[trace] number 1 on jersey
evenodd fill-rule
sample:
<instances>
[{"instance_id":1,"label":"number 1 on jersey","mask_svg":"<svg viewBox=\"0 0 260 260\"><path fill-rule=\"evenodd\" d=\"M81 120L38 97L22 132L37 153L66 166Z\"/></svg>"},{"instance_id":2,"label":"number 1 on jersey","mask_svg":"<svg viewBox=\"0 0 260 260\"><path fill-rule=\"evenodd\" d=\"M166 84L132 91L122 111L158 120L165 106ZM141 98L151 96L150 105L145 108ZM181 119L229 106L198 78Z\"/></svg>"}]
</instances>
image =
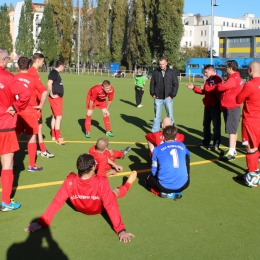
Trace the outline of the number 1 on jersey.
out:
<instances>
[{"instance_id":1,"label":"number 1 on jersey","mask_svg":"<svg viewBox=\"0 0 260 260\"><path fill-rule=\"evenodd\" d=\"M172 149L170 152L171 156L172 154L173 160L173 168L179 168L179 164L178 153L176 149Z\"/></svg>"}]
</instances>

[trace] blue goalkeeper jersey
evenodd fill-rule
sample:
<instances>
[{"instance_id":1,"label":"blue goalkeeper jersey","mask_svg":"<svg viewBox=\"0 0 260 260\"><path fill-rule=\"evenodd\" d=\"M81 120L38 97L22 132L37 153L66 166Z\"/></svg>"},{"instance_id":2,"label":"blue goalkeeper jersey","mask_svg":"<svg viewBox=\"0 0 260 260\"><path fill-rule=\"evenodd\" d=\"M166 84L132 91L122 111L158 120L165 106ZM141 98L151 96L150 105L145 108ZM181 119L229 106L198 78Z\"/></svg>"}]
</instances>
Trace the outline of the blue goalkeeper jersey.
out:
<instances>
[{"instance_id":1,"label":"blue goalkeeper jersey","mask_svg":"<svg viewBox=\"0 0 260 260\"><path fill-rule=\"evenodd\" d=\"M153 152L152 161L152 175L157 177L160 183L164 188L174 190L180 189L188 180L188 174L186 162L186 154L190 157L190 153L184 144L180 142L176 141L167 141L158 146L154 148Z\"/></svg>"}]
</instances>

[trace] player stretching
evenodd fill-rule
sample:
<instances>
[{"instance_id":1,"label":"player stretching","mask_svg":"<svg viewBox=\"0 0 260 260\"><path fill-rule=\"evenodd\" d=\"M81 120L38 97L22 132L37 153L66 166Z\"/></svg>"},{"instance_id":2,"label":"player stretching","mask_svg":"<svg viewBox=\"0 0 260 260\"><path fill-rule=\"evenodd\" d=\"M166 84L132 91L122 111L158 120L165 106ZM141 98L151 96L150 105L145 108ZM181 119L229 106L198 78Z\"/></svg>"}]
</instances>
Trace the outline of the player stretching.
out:
<instances>
[{"instance_id":1,"label":"player stretching","mask_svg":"<svg viewBox=\"0 0 260 260\"><path fill-rule=\"evenodd\" d=\"M61 60L57 60L55 65L55 69L51 71L48 77L48 81L47 86L48 84L49 97L48 99L51 107L53 116L52 117L51 124L51 128L52 140L56 140L56 143L60 145L64 145L65 143L64 138L61 137L60 130L61 123L62 117L62 109L63 101L64 89L63 85L62 80L59 73L63 71L65 66L65 62Z\"/></svg>"},{"instance_id":2,"label":"player stretching","mask_svg":"<svg viewBox=\"0 0 260 260\"><path fill-rule=\"evenodd\" d=\"M154 148L153 152L152 161L152 174L147 177L146 182L147 186L151 188L151 192L161 196L173 199L178 199L182 197L182 193L181 192L189 186L190 154L185 145L181 142L175 141L177 130L174 126L166 126L163 131L164 143Z\"/></svg>"},{"instance_id":3,"label":"player stretching","mask_svg":"<svg viewBox=\"0 0 260 260\"><path fill-rule=\"evenodd\" d=\"M16 135L15 130L16 123L17 119L17 112L21 110L26 108L30 99L30 92L28 88L23 84L14 78L14 75L6 71L5 70L10 58L6 49L0 47L0 150L2 170L1 169L2 200L1 211L9 211L17 209L22 205L17 203L10 199L11 194L12 190L13 180L13 160L14 152L19 151L19 146ZM18 95L19 99L15 99L16 95Z\"/></svg>"},{"instance_id":4,"label":"player stretching","mask_svg":"<svg viewBox=\"0 0 260 260\"><path fill-rule=\"evenodd\" d=\"M109 80L104 80L102 84L99 84L90 88L87 95L86 102L87 113L85 123L86 137L90 139L90 134L91 122L93 111L96 107L102 110L104 124L105 124L106 131L106 135L112 137L114 137L114 135L111 131L110 120L109 116L110 114L108 110L113 100L114 96L114 89L110 84ZM108 98L108 102L106 102L106 98Z\"/></svg>"},{"instance_id":5,"label":"player stretching","mask_svg":"<svg viewBox=\"0 0 260 260\"><path fill-rule=\"evenodd\" d=\"M119 165L115 164L117 158L123 159L124 157L131 149L132 148L128 147L121 151L108 149L109 142L107 138L99 138L97 141L96 145L92 146L89 150L89 153L93 155L97 163L98 170L98 174L106 175L107 177L112 174L115 174L123 170L123 167Z\"/></svg>"},{"instance_id":6,"label":"player stretching","mask_svg":"<svg viewBox=\"0 0 260 260\"><path fill-rule=\"evenodd\" d=\"M105 209L112 223L114 230L119 235L119 240L125 242L125 243L130 242L130 237L134 237L133 234L126 232L125 226L121 219L121 217L117 203L117 198L124 197L131 186L136 179L137 175L136 171L132 171L126 183L117 188L111 190L110 185L106 177L96 175L95 170L96 164L93 156L89 154L81 154L77 160L77 165L78 175L72 172L67 177L51 203L43 215L39 218L38 223L32 223L24 230L27 232L32 232L43 227L49 227L54 216L67 200L69 198L75 209L76 210L87 215L91 215L100 214Z\"/></svg>"},{"instance_id":7,"label":"player stretching","mask_svg":"<svg viewBox=\"0 0 260 260\"><path fill-rule=\"evenodd\" d=\"M17 135L19 136L23 134L25 129L28 140L27 148L29 159L29 164L28 171L33 172L40 171L44 168L35 164L37 147L36 140L36 136L38 133L38 113L37 109L41 110L42 109L47 97L47 91L45 87L34 77L28 73L29 65L29 59L25 57L20 57L18 61L18 65L20 72L14 77L16 78L29 89L31 93L31 97L28 105L24 111L18 112L18 117L16 131ZM37 95L36 91L41 94L41 100L39 106L37 100Z\"/></svg>"}]
</instances>

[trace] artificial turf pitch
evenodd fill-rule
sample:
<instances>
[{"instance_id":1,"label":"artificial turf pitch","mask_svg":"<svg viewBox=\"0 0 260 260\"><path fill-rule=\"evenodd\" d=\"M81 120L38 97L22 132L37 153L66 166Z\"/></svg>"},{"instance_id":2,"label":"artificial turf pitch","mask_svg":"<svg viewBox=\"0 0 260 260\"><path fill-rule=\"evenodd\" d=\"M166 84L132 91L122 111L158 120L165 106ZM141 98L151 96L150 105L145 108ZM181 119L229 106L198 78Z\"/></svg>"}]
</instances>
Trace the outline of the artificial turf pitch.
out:
<instances>
[{"instance_id":1,"label":"artificial turf pitch","mask_svg":"<svg viewBox=\"0 0 260 260\"><path fill-rule=\"evenodd\" d=\"M143 180L149 174L150 160L144 136L146 132L150 131L153 118L153 101L149 94L149 82L147 81L143 98L143 108L135 108L133 78L116 79L103 75L90 76L84 75L62 74L65 89L64 104L64 115L60 132L67 142L65 146L60 146L50 141L50 109L47 101L43 110L44 123L43 131L48 150L55 154L55 159L48 159L38 156L36 163L44 167L44 171L33 173L27 172L28 158L25 142L21 142L21 149L18 154L14 186L19 186L14 192L16 200L22 204L21 209L11 212L1 212L0 217L0 259L40 259L99 259L243 259L259 259L258 249L259 237L259 188L251 189L233 178L245 171L246 165L241 142L238 142L238 157L235 161L226 163L217 161L219 152L212 152L194 147L201 141L203 111L202 96L196 95L185 86L188 80L182 79L177 97L174 100L174 113L176 125L185 136L185 143L191 153L191 184L183 193L183 199L176 201L157 197L145 189ZM22 230L31 222L42 214L53 198L69 171L76 171L76 160L78 155L88 151L98 138L105 136L103 121L100 110L94 110L92 119L91 139L86 139L84 134L85 106L86 94L89 88L106 79L110 80L115 89L115 99L110 109L112 130L115 134L115 138L110 138L110 147L119 150L131 145L132 150L124 159L117 162L124 167L123 172L109 179L112 188L119 186L127 177L131 169L139 171L138 178L125 197L118 200L122 217L128 231L136 235L129 244L120 243L105 215L89 216L76 212L67 204L57 213L49 229L42 229L34 233L26 233ZM228 145L228 139L224 132L224 122L222 127L223 147ZM47 83L47 74L41 74L42 82ZM239 129L239 141L241 137Z\"/></svg>"}]
</instances>

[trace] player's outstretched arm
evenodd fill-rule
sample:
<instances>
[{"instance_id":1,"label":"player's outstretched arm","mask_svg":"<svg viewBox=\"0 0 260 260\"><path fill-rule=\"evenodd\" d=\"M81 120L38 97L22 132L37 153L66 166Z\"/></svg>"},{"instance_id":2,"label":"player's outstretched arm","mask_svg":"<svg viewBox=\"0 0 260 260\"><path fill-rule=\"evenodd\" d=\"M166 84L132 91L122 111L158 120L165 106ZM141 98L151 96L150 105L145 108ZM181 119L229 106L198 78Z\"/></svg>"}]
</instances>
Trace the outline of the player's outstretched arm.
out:
<instances>
[{"instance_id":1,"label":"player's outstretched arm","mask_svg":"<svg viewBox=\"0 0 260 260\"><path fill-rule=\"evenodd\" d=\"M39 223L35 222L34 222L30 224L29 223L28 227L23 230L26 232L33 232L37 230L42 228L42 227Z\"/></svg>"},{"instance_id":2,"label":"player's outstretched arm","mask_svg":"<svg viewBox=\"0 0 260 260\"><path fill-rule=\"evenodd\" d=\"M131 237L135 237L135 235L131 233L125 231L121 231L123 232L120 232L118 236L119 236L119 240L121 243L121 241L125 243L131 242L130 236Z\"/></svg>"}]
</instances>

